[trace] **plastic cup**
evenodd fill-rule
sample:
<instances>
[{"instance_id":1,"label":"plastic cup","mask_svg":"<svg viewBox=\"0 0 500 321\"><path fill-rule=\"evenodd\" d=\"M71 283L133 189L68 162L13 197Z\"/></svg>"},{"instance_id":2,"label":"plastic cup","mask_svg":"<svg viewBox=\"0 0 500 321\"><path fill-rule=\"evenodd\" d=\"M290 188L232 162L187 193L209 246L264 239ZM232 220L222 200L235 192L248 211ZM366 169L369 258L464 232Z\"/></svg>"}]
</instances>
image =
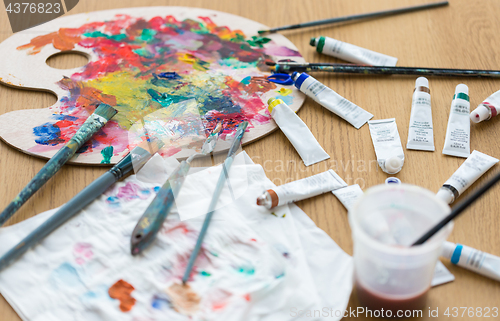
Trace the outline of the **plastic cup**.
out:
<instances>
[{"instance_id":1,"label":"plastic cup","mask_svg":"<svg viewBox=\"0 0 500 321\"><path fill-rule=\"evenodd\" d=\"M354 273L356 292L361 305L371 310L384 310L386 317L405 317L405 310L422 310L425 306L427 292L430 286L436 264L444 242L452 230L453 224L449 224L422 245L411 247L409 246L451 211L450 207L431 192L420 187L406 184L385 184L369 188L363 196L353 207L348 216L352 232L354 248Z\"/></svg>"}]
</instances>

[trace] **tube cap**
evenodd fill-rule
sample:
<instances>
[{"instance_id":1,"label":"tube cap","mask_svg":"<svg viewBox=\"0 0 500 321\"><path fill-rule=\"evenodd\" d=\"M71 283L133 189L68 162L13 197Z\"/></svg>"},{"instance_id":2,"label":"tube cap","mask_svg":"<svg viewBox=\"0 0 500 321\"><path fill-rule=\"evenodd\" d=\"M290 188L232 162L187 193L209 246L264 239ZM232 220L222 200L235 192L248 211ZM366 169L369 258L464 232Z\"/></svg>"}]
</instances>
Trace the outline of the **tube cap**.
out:
<instances>
[{"instance_id":1,"label":"tube cap","mask_svg":"<svg viewBox=\"0 0 500 321\"><path fill-rule=\"evenodd\" d=\"M487 107L483 105L479 105L475 110L471 112L470 117L471 121L475 123L479 123L480 122L488 119L491 118L491 110Z\"/></svg>"},{"instance_id":2,"label":"tube cap","mask_svg":"<svg viewBox=\"0 0 500 321\"><path fill-rule=\"evenodd\" d=\"M394 174L400 171L403 165L403 162L400 157L394 156L387 159L386 160L384 165L386 170L389 174Z\"/></svg>"},{"instance_id":3,"label":"tube cap","mask_svg":"<svg viewBox=\"0 0 500 321\"><path fill-rule=\"evenodd\" d=\"M446 188L440 188L436 195L437 197L441 199L448 204L454 203L453 202L455 197L452 191Z\"/></svg>"},{"instance_id":4,"label":"tube cap","mask_svg":"<svg viewBox=\"0 0 500 321\"><path fill-rule=\"evenodd\" d=\"M292 74L292 78L295 82L295 86L300 90L300 88L303 82L309 77L311 77L307 74L305 73L299 73L295 72Z\"/></svg>"},{"instance_id":5,"label":"tube cap","mask_svg":"<svg viewBox=\"0 0 500 321\"><path fill-rule=\"evenodd\" d=\"M429 83L427 78L423 77L420 77L416 79L415 88L422 87L430 88L429 87Z\"/></svg>"},{"instance_id":6,"label":"tube cap","mask_svg":"<svg viewBox=\"0 0 500 321\"><path fill-rule=\"evenodd\" d=\"M469 91L468 86L464 84L460 84L456 86L455 94L462 93L464 93L468 95Z\"/></svg>"},{"instance_id":7,"label":"tube cap","mask_svg":"<svg viewBox=\"0 0 500 321\"><path fill-rule=\"evenodd\" d=\"M316 45L316 37L315 39L314 37L310 39L310 44L309 42L310 46L311 46L315 47Z\"/></svg>"},{"instance_id":8,"label":"tube cap","mask_svg":"<svg viewBox=\"0 0 500 321\"><path fill-rule=\"evenodd\" d=\"M385 184L401 184L401 180L396 177L389 177L385 180Z\"/></svg>"}]
</instances>

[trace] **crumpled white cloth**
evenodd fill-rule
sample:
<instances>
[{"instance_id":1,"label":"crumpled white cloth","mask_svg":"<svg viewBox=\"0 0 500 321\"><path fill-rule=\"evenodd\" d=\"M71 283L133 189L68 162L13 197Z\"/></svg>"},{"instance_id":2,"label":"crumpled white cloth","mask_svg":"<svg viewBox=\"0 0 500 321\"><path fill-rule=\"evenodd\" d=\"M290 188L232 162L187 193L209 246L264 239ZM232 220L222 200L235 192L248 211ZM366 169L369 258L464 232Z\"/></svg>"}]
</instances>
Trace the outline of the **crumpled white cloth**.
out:
<instances>
[{"instance_id":1,"label":"crumpled white cloth","mask_svg":"<svg viewBox=\"0 0 500 321\"><path fill-rule=\"evenodd\" d=\"M347 305L352 288L352 259L296 205L277 207L272 212L256 205L257 196L275 185L266 177L261 165L254 165L244 151L237 156L241 161L233 166L230 174L245 171L248 184L247 191L217 211L210 226L189 284L201 296L200 309L191 319L175 311L165 290L174 283L179 283L203 221L204 215L181 222L175 208L168 217L154 244L139 257L130 256L130 238L132 230L159 188L178 163L174 160L154 156L138 174L116 184L102 196L9 267L0 273L0 292L13 307L23 320L37 321L150 320L213 320L222 321L339 320L332 311L342 314ZM12 226L0 229L1 255L56 211L51 210ZM129 311L121 311L119 300L110 297L108 291L120 279L134 287L130 294L135 302ZM208 175L203 174L203 193L209 193L215 186L219 172L211 168ZM319 317L309 317L307 311L322 311ZM185 193L190 194L193 184L187 184Z\"/></svg>"}]
</instances>

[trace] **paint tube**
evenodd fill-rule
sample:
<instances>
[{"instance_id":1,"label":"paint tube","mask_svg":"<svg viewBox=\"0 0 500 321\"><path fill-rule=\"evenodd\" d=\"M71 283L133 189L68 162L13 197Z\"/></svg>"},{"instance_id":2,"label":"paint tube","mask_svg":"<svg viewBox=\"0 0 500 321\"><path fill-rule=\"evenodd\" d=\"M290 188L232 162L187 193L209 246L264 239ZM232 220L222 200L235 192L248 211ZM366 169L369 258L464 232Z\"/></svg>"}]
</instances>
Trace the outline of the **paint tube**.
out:
<instances>
[{"instance_id":1,"label":"paint tube","mask_svg":"<svg viewBox=\"0 0 500 321\"><path fill-rule=\"evenodd\" d=\"M358 129L374 116L373 115L341 96L312 77L305 73L300 73L294 72L291 77L295 82L295 86L301 91L321 105L345 120Z\"/></svg>"},{"instance_id":2,"label":"paint tube","mask_svg":"<svg viewBox=\"0 0 500 321\"><path fill-rule=\"evenodd\" d=\"M395 118L389 118L391 119L373 120L368 122L371 136L379 165L383 171L389 174L396 174L401 170L404 163L404 154L401 143L396 123Z\"/></svg>"},{"instance_id":3,"label":"paint tube","mask_svg":"<svg viewBox=\"0 0 500 321\"><path fill-rule=\"evenodd\" d=\"M268 100L269 110L276 123L297 151L304 162L305 165L308 166L330 158L330 157L319 144L307 126L293 110L280 99L271 98Z\"/></svg>"},{"instance_id":4,"label":"paint tube","mask_svg":"<svg viewBox=\"0 0 500 321\"><path fill-rule=\"evenodd\" d=\"M443 150L443 154L459 157L463 157L467 158L470 154L470 123L469 119L470 107L468 92L468 87L464 84L460 84L456 86L455 94L452 101L444 147Z\"/></svg>"},{"instance_id":5,"label":"paint tube","mask_svg":"<svg viewBox=\"0 0 500 321\"><path fill-rule=\"evenodd\" d=\"M332 192L339 200L348 211L350 211L352 207L358 199L362 196L363 196L363 192L359 185L357 184L348 186L332 191Z\"/></svg>"},{"instance_id":6,"label":"paint tube","mask_svg":"<svg viewBox=\"0 0 500 321\"><path fill-rule=\"evenodd\" d=\"M431 280L431 285L432 287L443 284L448 283L455 280L455 278L453 274L444 266L442 262L438 260L435 269L432 281Z\"/></svg>"},{"instance_id":7,"label":"paint tube","mask_svg":"<svg viewBox=\"0 0 500 321\"><path fill-rule=\"evenodd\" d=\"M436 195L450 205L456 199L480 177L500 160L475 150L470 155L440 189Z\"/></svg>"},{"instance_id":8,"label":"paint tube","mask_svg":"<svg viewBox=\"0 0 500 321\"><path fill-rule=\"evenodd\" d=\"M500 257L495 256L461 244L456 244L449 242L445 242L443 246L442 256L450 260L454 264L488 277L500 282Z\"/></svg>"},{"instance_id":9,"label":"paint tube","mask_svg":"<svg viewBox=\"0 0 500 321\"><path fill-rule=\"evenodd\" d=\"M276 187L276 188L265 191L262 195L257 198L257 205L264 206L269 209L279 206L313 197L321 194L347 186L347 184L331 169L328 171Z\"/></svg>"},{"instance_id":10,"label":"paint tube","mask_svg":"<svg viewBox=\"0 0 500 321\"><path fill-rule=\"evenodd\" d=\"M411 113L408 136L407 149L430 151L435 151L434 143L433 129L430 91L428 81L425 77L419 77L416 81L412 101Z\"/></svg>"},{"instance_id":11,"label":"paint tube","mask_svg":"<svg viewBox=\"0 0 500 321\"><path fill-rule=\"evenodd\" d=\"M321 36L317 38L311 38L310 43L311 46L316 47L317 52L320 53L338 58L353 63L377 66L396 66L397 58L376 52L328 37Z\"/></svg>"},{"instance_id":12,"label":"paint tube","mask_svg":"<svg viewBox=\"0 0 500 321\"><path fill-rule=\"evenodd\" d=\"M485 120L489 120L497 115L500 111L500 90L486 98L470 115L471 122L478 123Z\"/></svg>"}]
</instances>

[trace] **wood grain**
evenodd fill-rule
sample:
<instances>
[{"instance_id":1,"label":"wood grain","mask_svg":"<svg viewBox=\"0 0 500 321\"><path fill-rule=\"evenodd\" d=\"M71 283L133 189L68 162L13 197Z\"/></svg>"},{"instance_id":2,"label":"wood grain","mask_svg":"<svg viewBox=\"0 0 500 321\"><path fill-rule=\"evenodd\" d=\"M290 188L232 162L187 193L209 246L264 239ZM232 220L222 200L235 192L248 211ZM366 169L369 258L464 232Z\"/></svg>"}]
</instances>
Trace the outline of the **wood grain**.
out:
<instances>
[{"instance_id":1,"label":"wood grain","mask_svg":"<svg viewBox=\"0 0 500 321\"><path fill-rule=\"evenodd\" d=\"M399 58L398 66L408 66L495 69L500 68L500 19L500 3L496 0L451 0L448 7L368 21L283 32L298 48L308 62L332 62L336 59L317 54L308 44L310 37L322 35L329 36ZM329 160L306 168L285 136L279 131L245 147L247 154L264 167L269 178L278 185L332 168L350 184L357 183L363 188L383 183L387 175L378 168L367 124L358 130L320 106L308 99L298 114L310 128L326 151L333 157ZM407 0L327 0L303 1L297 0L247 1L214 0L152 1L110 0L106 1L86 0L80 2L71 14L123 7L158 5L177 5L199 7L224 11L251 19L272 27L338 16L420 4L425 1ZM472 109L492 93L500 89L500 80L488 80L467 78L430 78L436 151L432 152L405 150L405 165L397 176L405 183L416 184L436 192L465 159L442 155L442 151L451 101L455 86L462 81L469 86ZM395 117L403 145L406 145L412 93L416 76L357 76L316 74L316 78L332 88L345 97L375 115L374 119ZM500 283L451 265L445 264L456 277L454 282L434 288L430 292L428 306L432 309L439 308L440 317L447 307L500 307ZM500 186L497 186L458 219L449 240L462 243L496 255L500 257L500 243L497 238L500 227L500 218L498 214ZM9 223L15 223L62 204L106 170L102 168L66 166L22 208ZM345 210L333 195L326 194L297 204L348 253L352 255L352 243ZM44 161L24 154L0 143L0 182L4 183L0 206L4 207L43 165ZM53 104L56 99L50 94L29 92L0 86L0 113L22 108L43 108ZM471 148L500 158L500 144L493 142L500 134L499 119L471 125ZM7 303L0 298L0 320L5 321L21 320ZM6 13L2 8L0 15L0 41L11 35ZM490 178L499 170L498 165L472 186L466 195ZM353 295L349 304L354 310L358 303Z\"/></svg>"}]
</instances>

